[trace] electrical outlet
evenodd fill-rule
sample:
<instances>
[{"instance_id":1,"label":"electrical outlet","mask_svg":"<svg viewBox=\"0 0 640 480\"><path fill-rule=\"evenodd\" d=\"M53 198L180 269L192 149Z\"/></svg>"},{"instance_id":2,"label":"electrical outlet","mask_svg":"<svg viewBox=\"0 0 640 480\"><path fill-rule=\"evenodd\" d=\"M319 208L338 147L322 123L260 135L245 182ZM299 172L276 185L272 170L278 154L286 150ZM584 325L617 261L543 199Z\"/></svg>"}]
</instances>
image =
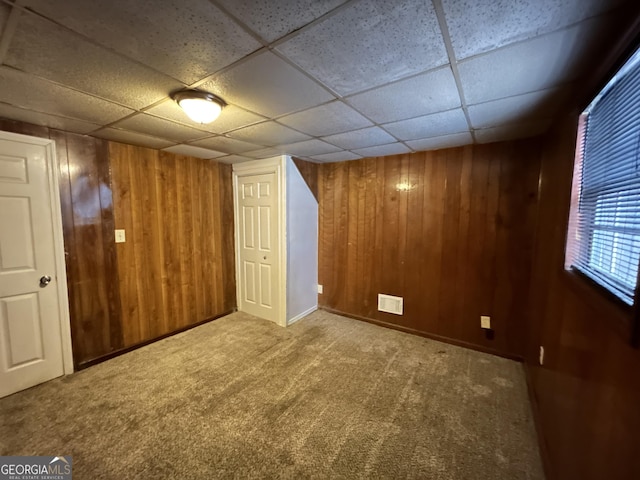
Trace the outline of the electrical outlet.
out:
<instances>
[{"instance_id":1,"label":"electrical outlet","mask_svg":"<svg viewBox=\"0 0 640 480\"><path fill-rule=\"evenodd\" d=\"M539 364L542 365L544 364L544 347L542 346L540 346L539 355Z\"/></svg>"},{"instance_id":2,"label":"electrical outlet","mask_svg":"<svg viewBox=\"0 0 640 480\"><path fill-rule=\"evenodd\" d=\"M317 287L317 293L319 294L323 294L323 285L318 284Z\"/></svg>"},{"instance_id":3,"label":"electrical outlet","mask_svg":"<svg viewBox=\"0 0 640 480\"><path fill-rule=\"evenodd\" d=\"M115 232L115 243L123 243L126 241L125 234L125 230L123 229L116 229Z\"/></svg>"},{"instance_id":4,"label":"electrical outlet","mask_svg":"<svg viewBox=\"0 0 640 480\"><path fill-rule=\"evenodd\" d=\"M481 328L486 329L491 329L490 317L488 316L482 316L480 317L481 323Z\"/></svg>"}]
</instances>

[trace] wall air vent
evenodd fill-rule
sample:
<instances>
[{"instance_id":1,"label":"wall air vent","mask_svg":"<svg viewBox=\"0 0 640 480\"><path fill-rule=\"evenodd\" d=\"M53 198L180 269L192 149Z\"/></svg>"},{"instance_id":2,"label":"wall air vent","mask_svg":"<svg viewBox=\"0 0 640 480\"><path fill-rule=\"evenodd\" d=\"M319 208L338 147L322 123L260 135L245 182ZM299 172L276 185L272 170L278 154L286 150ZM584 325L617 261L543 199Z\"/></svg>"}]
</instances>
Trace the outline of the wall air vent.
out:
<instances>
[{"instance_id":1,"label":"wall air vent","mask_svg":"<svg viewBox=\"0 0 640 480\"><path fill-rule=\"evenodd\" d=\"M378 311L399 315L403 315L403 298L384 294L378 294Z\"/></svg>"}]
</instances>

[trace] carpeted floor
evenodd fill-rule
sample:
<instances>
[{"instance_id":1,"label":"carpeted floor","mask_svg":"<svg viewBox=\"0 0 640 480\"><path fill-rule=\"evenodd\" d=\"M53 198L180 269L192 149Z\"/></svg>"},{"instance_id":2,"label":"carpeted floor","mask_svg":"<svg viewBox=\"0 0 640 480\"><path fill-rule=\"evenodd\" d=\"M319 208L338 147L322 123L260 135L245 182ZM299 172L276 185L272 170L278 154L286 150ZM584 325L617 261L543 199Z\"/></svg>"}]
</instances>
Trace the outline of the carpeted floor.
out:
<instances>
[{"instance_id":1,"label":"carpeted floor","mask_svg":"<svg viewBox=\"0 0 640 480\"><path fill-rule=\"evenodd\" d=\"M383 328L319 311L286 329L239 312L76 373L0 400L0 455L73 455L75 480L262 478L394 478L477 480L543 479L522 367L515 362Z\"/></svg>"}]
</instances>

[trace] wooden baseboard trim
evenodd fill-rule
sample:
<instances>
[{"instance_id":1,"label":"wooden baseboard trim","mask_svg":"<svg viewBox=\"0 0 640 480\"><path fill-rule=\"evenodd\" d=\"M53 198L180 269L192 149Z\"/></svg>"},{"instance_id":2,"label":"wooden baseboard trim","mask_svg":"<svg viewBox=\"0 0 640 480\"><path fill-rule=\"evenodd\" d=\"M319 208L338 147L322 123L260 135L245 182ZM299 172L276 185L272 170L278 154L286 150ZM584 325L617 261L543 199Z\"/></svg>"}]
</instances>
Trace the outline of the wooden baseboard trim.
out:
<instances>
[{"instance_id":1,"label":"wooden baseboard trim","mask_svg":"<svg viewBox=\"0 0 640 480\"><path fill-rule=\"evenodd\" d=\"M124 354L158 341L189 330L205 324L230 314L236 312L236 307L234 309L206 319L191 325L186 326L179 329L149 340L117 350L93 359L74 365L74 370L78 371L95 365Z\"/></svg>"},{"instance_id":2,"label":"wooden baseboard trim","mask_svg":"<svg viewBox=\"0 0 640 480\"><path fill-rule=\"evenodd\" d=\"M537 435L538 444L544 471L546 480L555 480L556 478L553 473L550 460L549 452L542 427L539 406L535 392L531 375L531 369L526 360L523 364L529 399L532 411L532 414Z\"/></svg>"},{"instance_id":3,"label":"wooden baseboard trim","mask_svg":"<svg viewBox=\"0 0 640 480\"><path fill-rule=\"evenodd\" d=\"M449 344L477 351L520 362L523 362L523 357L518 355L503 352L475 344L421 331L406 327L370 318L339 311L327 307L319 306L318 309L357 320L396 330L416 335Z\"/></svg>"}]
</instances>

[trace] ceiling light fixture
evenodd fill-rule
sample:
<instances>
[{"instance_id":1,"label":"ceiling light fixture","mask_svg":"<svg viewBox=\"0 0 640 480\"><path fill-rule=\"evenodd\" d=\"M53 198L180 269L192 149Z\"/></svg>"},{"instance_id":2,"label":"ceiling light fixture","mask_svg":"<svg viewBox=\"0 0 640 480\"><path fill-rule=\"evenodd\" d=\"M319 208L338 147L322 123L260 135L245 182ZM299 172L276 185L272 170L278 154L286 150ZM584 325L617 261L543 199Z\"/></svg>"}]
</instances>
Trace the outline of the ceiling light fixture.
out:
<instances>
[{"instance_id":1,"label":"ceiling light fixture","mask_svg":"<svg viewBox=\"0 0 640 480\"><path fill-rule=\"evenodd\" d=\"M210 123L217 119L221 112L222 108L226 106L226 102L212 93L197 90L187 89L173 93L171 96L192 120L198 123L203 124Z\"/></svg>"}]
</instances>

